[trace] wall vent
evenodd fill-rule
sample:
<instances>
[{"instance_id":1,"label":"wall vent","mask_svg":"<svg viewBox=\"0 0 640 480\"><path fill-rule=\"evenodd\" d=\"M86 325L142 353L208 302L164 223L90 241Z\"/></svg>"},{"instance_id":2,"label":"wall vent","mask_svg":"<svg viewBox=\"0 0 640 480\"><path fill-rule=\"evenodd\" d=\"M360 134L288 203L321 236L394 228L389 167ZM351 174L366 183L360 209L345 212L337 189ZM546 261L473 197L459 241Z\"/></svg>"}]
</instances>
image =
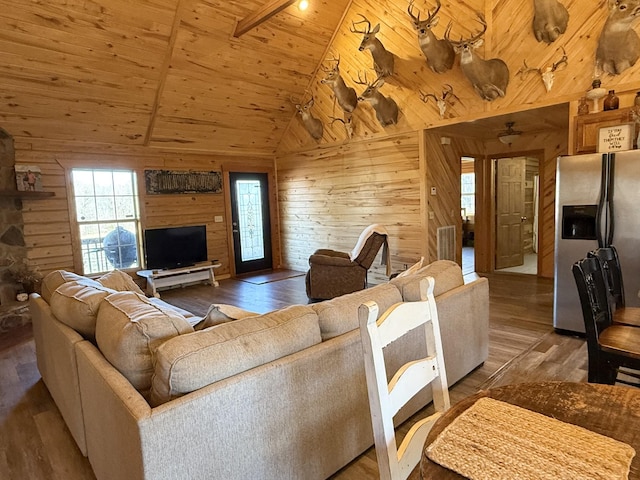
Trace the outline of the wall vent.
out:
<instances>
[{"instance_id":1,"label":"wall vent","mask_svg":"<svg viewBox=\"0 0 640 480\"><path fill-rule=\"evenodd\" d=\"M437 230L437 254L438 260L449 260L456 261L456 230L454 224L449 226L439 227Z\"/></svg>"}]
</instances>

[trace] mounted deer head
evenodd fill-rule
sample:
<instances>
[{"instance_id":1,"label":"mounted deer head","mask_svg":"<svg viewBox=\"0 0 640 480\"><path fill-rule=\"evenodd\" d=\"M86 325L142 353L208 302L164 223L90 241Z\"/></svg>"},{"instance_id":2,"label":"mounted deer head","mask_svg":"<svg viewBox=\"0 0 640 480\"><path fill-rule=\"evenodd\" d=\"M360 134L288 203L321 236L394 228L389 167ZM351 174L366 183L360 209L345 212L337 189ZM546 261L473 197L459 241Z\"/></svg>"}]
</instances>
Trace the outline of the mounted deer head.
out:
<instances>
[{"instance_id":1,"label":"mounted deer head","mask_svg":"<svg viewBox=\"0 0 640 480\"><path fill-rule=\"evenodd\" d=\"M421 91L419 93L421 99L424 103L428 103L429 98L433 98L439 111L441 120L445 118L446 111L449 105L453 106L456 100L459 101L461 100L453 93L453 87L448 84L444 84L443 91L440 97L439 97L434 94L426 94Z\"/></svg>"},{"instance_id":2,"label":"mounted deer head","mask_svg":"<svg viewBox=\"0 0 640 480\"><path fill-rule=\"evenodd\" d=\"M596 71L604 71L614 75L619 74L635 64L640 55L640 37L632 28L632 24L640 18L640 0L609 0L609 14L599 38L596 54Z\"/></svg>"},{"instance_id":3,"label":"mounted deer head","mask_svg":"<svg viewBox=\"0 0 640 480\"><path fill-rule=\"evenodd\" d=\"M372 31L370 23L364 15L358 14L364 19L358 22L352 22L352 26L349 30L353 33L363 34L363 38L359 48L360 51L367 49L371 51L374 63L374 68L378 76L389 76L393 75L394 67L394 58L393 54L386 50L382 43L376 38L376 34L379 32L380 24L377 24ZM359 30L355 26L366 22L367 26L365 30Z\"/></svg>"},{"instance_id":4,"label":"mounted deer head","mask_svg":"<svg viewBox=\"0 0 640 480\"><path fill-rule=\"evenodd\" d=\"M294 105L301 117L304 125L309 134L316 140L320 140L323 135L323 123L312 115L311 110L314 104L313 95L307 103L301 104L294 102L293 99L289 99Z\"/></svg>"},{"instance_id":5,"label":"mounted deer head","mask_svg":"<svg viewBox=\"0 0 640 480\"><path fill-rule=\"evenodd\" d=\"M509 82L509 70L505 62L498 58L486 60L474 53L474 49L480 47L483 42L482 37L486 31L487 25L483 15L478 13L478 19L483 27L482 31L467 39L460 38L460 41L450 41L454 46L456 53L460 54L460 62L461 68L464 74L471 83L476 91L484 100L491 101L504 96Z\"/></svg>"},{"instance_id":6,"label":"mounted deer head","mask_svg":"<svg viewBox=\"0 0 640 480\"><path fill-rule=\"evenodd\" d=\"M534 0L534 9L533 30L536 38L539 42L543 41L549 44L556 40L560 34L565 33L568 24L569 14L566 8L557 0Z\"/></svg>"},{"instance_id":7,"label":"mounted deer head","mask_svg":"<svg viewBox=\"0 0 640 480\"><path fill-rule=\"evenodd\" d=\"M439 18L437 14L441 6L440 0L436 0L436 7L432 14L430 11L426 20L420 20L420 11L416 17L413 12L414 0L410 0L407 11L413 22L418 34L419 45L425 57L430 68L436 73L442 73L451 69L455 59L455 52L449 40L445 38L441 39L437 39L431 29L437 25ZM447 27L446 32L449 32L451 28L451 22Z\"/></svg>"},{"instance_id":8,"label":"mounted deer head","mask_svg":"<svg viewBox=\"0 0 640 480\"><path fill-rule=\"evenodd\" d=\"M562 47L563 56L556 62L549 66L545 66L544 69L540 68L534 68L528 67L525 59L523 62L523 66L516 74L523 80L528 73L537 72L541 77L547 92L549 92L553 86L556 70L563 69L568 65L568 58L565 51Z\"/></svg>"},{"instance_id":9,"label":"mounted deer head","mask_svg":"<svg viewBox=\"0 0 640 480\"><path fill-rule=\"evenodd\" d=\"M352 113L357 106L357 94L354 88L347 86L341 76L339 71L340 57L329 60L334 63L333 67L328 69L323 67L322 68L325 73L325 77L319 82L329 85L333 90L336 99L341 108L347 113Z\"/></svg>"},{"instance_id":10,"label":"mounted deer head","mask_svg":"<svg viewBox=\"0 0 640 480\"><path fill-rule=\"evenodd\" d=\"M362 85L366 85L367 87L358 98L359 101L367 101L371 104L375 111L377 120L384 127L391 125L397 124L398 112L398 108L396 103L392 98L383 96L378 90L384 83L384 76L379 76L373 83L369 83L365 74L364 80L362 80L359 73L358 79L355 83Z\"/></svg>"}]
</instances>

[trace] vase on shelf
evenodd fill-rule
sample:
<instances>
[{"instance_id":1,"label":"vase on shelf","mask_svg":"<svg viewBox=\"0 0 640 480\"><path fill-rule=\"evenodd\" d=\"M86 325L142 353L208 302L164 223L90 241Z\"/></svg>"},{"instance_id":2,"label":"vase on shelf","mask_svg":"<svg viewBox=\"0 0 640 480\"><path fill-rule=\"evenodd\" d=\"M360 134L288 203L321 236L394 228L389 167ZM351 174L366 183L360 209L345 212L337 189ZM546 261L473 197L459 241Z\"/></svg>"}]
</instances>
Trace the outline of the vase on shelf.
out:
<instances>
[{"instance_id":1,"label":"vase on shelf","mask_svg":"<svg viewBox=\"0 0 640 480\"><path fill-rule=\"evenodd\" d=\"M586 92L586 98L592 101L593 105L592 112L596 114L599 110L599 100L607 94L607 90L601 86L601 80L597 78L592 81L592 88Z\"/></svg>"},{"instance_id":2,"label":"vase on shelf","mask_svg":"<svg viewBox=\"0 0 640 480\"><path fill-rule=\"evenodd\" d=\"M579 101L578 109L577 113L579 114L577 115L585 115L589 113L589 106L587 102L587 98L585 97L581 97Z\"/></svg>"},{"instance_id":3,"label":"vase on shelf","mask_svg":"<svg viewBox=\"0 0 640 480\"><path fill-rule=\"evenodd\" d=\"M619 108L619 98L615 95L615 91L613 90L609 90L608 94L604 100L603 105L603 110L606 111L615 110Z\"/></svg>"}]
</instances>

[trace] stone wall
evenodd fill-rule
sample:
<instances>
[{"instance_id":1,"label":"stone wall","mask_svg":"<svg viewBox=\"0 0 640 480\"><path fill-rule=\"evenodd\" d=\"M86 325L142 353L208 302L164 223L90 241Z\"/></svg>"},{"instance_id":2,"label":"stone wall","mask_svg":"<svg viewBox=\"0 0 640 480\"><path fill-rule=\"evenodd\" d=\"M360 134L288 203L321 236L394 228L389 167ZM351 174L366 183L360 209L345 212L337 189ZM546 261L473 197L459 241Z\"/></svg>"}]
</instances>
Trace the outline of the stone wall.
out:
<instances>
[{"instance_id":1,"label":"stone wall","mask_svg":"<svg viewBox=\"0 0 640 480\"><path fill-rule=\"evenodd\" d=\"M27 248L25 244L23 233L24 227L22 213L22 202L20 198L2 195L0 199L0 307L7 306L15 301L17 292L20 286L13 281L9 268L15 261L19 264L25 261L27 254ZM13 139L0 128L0 191L17 191L15 180L15 155Z\"/></svg>"}]
</instances>

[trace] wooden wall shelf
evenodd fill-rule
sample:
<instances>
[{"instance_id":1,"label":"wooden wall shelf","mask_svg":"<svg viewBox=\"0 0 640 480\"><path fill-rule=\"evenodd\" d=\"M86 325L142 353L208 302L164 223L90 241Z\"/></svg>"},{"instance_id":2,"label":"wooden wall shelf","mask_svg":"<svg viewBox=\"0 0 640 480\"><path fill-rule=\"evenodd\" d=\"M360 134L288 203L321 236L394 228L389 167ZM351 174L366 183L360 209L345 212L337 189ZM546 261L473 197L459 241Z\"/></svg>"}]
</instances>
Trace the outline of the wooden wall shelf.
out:
<instances>
[{"instance_id":1,"label":"wooden wall shelf","mask_svg":"<svg viewBox=\"0 0 640 480\"><path fill-rule=\"evenodd\" d=\"M598 133L600 128L633 122L631 114L633 107L627 107L611 111L604 111L575 117L576 139L575 154L591 153L595 153L597 149L598 137Z\"/></svg>"},{"instance_id":2,"label":"wooden wall shelf","mask_svg":"<svg viewBox=\"0 0 640 480\"><path fill-rule=\"evenodd\" d=\"M52 197L56 194L54 192L42 191L30 191L8 190L0 190L0 197L24 198L28 198L32 199Z\"/></svg>"}]
</instances>

